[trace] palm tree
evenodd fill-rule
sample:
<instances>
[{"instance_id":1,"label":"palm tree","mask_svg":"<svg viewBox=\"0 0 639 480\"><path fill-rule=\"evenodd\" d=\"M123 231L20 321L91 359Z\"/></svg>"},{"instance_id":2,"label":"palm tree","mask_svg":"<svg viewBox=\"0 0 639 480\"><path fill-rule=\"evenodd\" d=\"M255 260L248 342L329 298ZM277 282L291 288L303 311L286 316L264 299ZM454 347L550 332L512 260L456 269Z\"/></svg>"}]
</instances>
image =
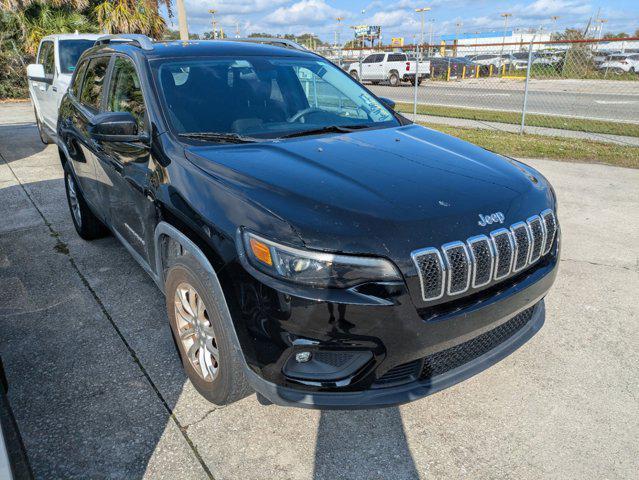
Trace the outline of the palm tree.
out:
<instances>
[{"instance_id":1,"label":"palm tree","mask_svg":"<svg viewBox=\"0 0 639 480\"><path fill-rule=\"evenodd\" d=\"M16 15L22 30L23 50L30 54L34 54L37 49L40 42L41 38L47 35L57 33L71 33L75 31L88 32L93 32L97 31L94 25L82 14L67 8L56 8L51 5L51 3L35 3L26 10L19 11Z\"/></svg>"},{"instance_id":2,"label":"palm tree","mask_svg":"<svg viewBox=\"0 0 639 480\"><path fill-rule=\"evenodd\" d=\"M166 30L166 24L159 12L159 0L104 0L95 7L94 11L101 31L108 33L142 33L155 38L161 38ZM172 14L170 0L163 0L162 2L166 7L170 17Z\"/></svg>"}]
</instances>

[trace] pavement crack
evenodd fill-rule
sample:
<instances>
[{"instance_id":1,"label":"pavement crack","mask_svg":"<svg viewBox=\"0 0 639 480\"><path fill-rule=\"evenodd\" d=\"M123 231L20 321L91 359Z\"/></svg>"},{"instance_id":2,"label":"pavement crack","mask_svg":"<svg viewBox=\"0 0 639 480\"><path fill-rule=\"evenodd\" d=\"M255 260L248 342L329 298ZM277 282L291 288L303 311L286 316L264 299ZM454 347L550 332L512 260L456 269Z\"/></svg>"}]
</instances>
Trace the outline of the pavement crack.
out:
<instances>
[{"instance_id":1,"label":"pavement crack","mask_svg":"<svg viewBox=\"0 0 639 480\"><path fill-rule=\"evenodd\" d=\"M127 350L132 359L143 375L173 422L178 428L196 458L209 479L215 480L214 476L200 454L196 446L189 436L186 428L182 426L173 411L146 369L142 363L137 353L130 344L108 311L97 293L90 284L86 276L82 273L70 252L66 243L62 241L60 233L56 231L51 223L46 217L11 166L0 153L0 159L6 165L34 208L42 219L45 225L56 242L54 248L60 253L65 255L82 283L91 295L101 311L116 333Z\"/></svg>"},{"instance_id":2,"label":"pavement crack","mask_svg":"<svg viewBox=\"0 0 639 480\"><path fill-rule=\"evenodd\" d=\"M218 407L210 409L207 412L198 419L194 421L184 425L183 426L186 432L189 428L198 424L205 420L210 414L223 408L225 407Z\"/></svg>"},{"instance_id":3,"label":"pavement crack","mask_svg":"<svg viewBox=\"0 0 639 480\"><path fill-rule=\"evenodd\" d=\"M634 267L619 265L614 265L603 263L596 262L585 260L565 258L561 258L560 262L582 263L589 264L589 265L605 267L612 268L621 269L633 272L639 272L639 259L638 262L638 267Z\"/></svg>"}]
</instances>

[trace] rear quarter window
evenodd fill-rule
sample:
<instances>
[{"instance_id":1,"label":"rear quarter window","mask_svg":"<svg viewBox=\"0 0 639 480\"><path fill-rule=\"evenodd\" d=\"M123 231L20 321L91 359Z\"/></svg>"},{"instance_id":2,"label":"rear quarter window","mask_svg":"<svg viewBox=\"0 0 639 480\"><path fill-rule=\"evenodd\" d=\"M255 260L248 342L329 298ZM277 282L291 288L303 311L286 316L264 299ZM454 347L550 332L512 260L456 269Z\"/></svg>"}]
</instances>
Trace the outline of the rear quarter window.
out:
<instances>
[{"instance_id":1,"label":"rear quarter window","mask_svg":"<svg viewBox=\"0 0 639 480\"><path fill-rule=\"evenodd\" d=\"M86 60L81 62L78 66L73 78L72 83L69 90L72 95L77 96L81 89L82 82L88 63Z\"/></svg>"}]
</instances>

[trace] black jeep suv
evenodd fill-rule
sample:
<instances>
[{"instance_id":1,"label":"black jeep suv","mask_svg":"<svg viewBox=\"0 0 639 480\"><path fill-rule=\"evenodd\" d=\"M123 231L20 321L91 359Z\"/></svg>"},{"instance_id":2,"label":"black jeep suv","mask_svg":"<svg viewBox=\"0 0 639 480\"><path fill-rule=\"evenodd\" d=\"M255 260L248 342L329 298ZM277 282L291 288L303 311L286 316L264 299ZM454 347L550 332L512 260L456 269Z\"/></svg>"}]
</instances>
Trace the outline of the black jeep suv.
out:
<instances>
[{"instance_id":1,"label":"black jeep suv","mask_svg":"<svg viewBox=\"0 0 639 480\"><path fill-rule=\"evenodd\" d=\"M166 297L168 318L187 375L202 395L218 405L234 401L254 390L273 403L320 408L371 408L407 402L443 389L494 364L530 339L544 323L544 298L555 278L560 253L555 194L544 177L526 165L415 124L394 112L391 100L380 99L324 58L301 49L237 41L157 42L133 36L128 39L105 38L83 54L59 110L58 140L72 220L80 237L90 239L112 232L151 276Z\"/></svg>"}]
</instances>

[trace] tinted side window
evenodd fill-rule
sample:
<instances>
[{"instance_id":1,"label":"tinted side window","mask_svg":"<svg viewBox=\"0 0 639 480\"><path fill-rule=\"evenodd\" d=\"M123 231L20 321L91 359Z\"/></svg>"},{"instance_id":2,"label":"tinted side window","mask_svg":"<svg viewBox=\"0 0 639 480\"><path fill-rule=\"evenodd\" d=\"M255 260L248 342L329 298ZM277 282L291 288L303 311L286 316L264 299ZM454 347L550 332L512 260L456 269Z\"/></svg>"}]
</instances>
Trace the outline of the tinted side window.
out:
<instances>
[{"instance_id":1,"label":"tinted side window","mask_svg":"<svg viewBox=\"0 0 639 480\"><path fill-rule=\"evenodd\" d=\"M376 55L375 56L374 63L380 63L384 61L385 54L378 54Z\"/></svg>"},{"instance_id":2,"label":"tinted side window","mask_svg":"<svg viewBox=\"0 0 639 480\"><path fill-rule=\"evenodd\" d=\"M82 87L82 92L80 98L81 103L97 111L100 107L102 89L110 58L111 57L106 56L104 57L98 57L90 60Z\"/></svg>"},{"instance_id":3,"label":"tinted side window","mask_svg":"<svg viewBox=\"0 0 639 480\"><path fill-rule=\"evenodd\" d=\"M54 74L54 47L53 42L49 41L44 41L41 45L38 57L38 62L44 66L45 78L53 78Z\"/></svg>"},{"instance_id":4,"label":"tinted side window","mask_svg":"<svg viewBox=\"0 0 639 480\"><path fill-rule=\"evenodd\" d=\"M132 60L117 56L115 60L107 106L107 111L118 112L130 112L136 119L140 130L144 130L145 126L145 107L140 82Z\"/></svg>"},{"instance_id":5,"label":"tinted side window","mask_svg":"<svg viewBox=\"0 0 639 480\"><path fill-rule=\"evenodd\" d=\"M388 60L389 62L404 61L406 60L406 56L402 54L389 54Z\"/></svg>"},{"instance_id":6,"label":"tinted side window","mask_svg":"<svg viewBox=\"0 0 639 480\"><path fill-rule=\"evenodd\" d=\"M376 56L377 55L369 55L361 62L364 63L373 63Z\"/></svg>"},{"instance_id":7,"label":"tinted side window","mask_svg":"<svg viewBox=\"0 0 639 480\"><path fill-rule=\"evenodd\" d=\"M88 62L86 59L78 67L69 90L74 95L78 95L84 74L86 70Z\"/></svg>"}]
</instances>

